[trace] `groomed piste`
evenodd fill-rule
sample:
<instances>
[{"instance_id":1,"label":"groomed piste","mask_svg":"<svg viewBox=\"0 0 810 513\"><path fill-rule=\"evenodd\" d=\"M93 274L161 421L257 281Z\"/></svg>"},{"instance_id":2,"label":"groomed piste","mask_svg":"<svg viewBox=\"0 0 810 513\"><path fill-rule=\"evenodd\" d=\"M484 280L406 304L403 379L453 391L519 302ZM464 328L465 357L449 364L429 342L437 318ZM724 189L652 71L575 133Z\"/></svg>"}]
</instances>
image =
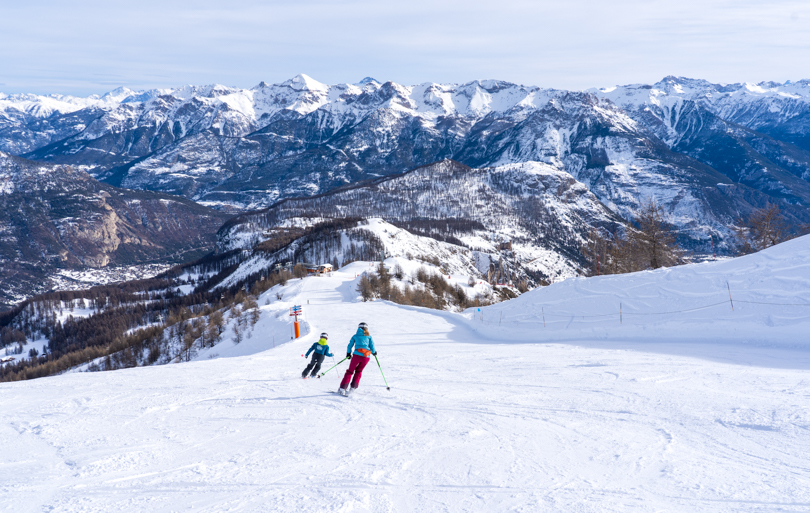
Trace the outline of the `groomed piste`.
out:
<instances>
[{"instance_id":1,"label":"groomed piste","mask_svg":"<svg viewBox=\"0 0 810 513\"><path fill-rule=\"evenodd\" d=\"M369 263L357 262L327 276L294 280L265 294L284 298L265 306L251 338L239 344L223 343L189 363L94 373L76 372L50 378L0 385L0 470L0 511L104 512L115 511L325 511L344 512L461 511L671 512L809 511L810 501L810 237L800 238L747 257L620 276L569 279L490 307L453 313L358 299L356 274L371 268ZM387 390L374 360L366 368L359 389L347 399L335 394L345 363L320 379L300 379L306 360L300 356L325 330L337 362L360 321L368 323L391 391ZM286 308L294 303L304 306L304 337L290 342Z\"/></svg>"}]
</instances>

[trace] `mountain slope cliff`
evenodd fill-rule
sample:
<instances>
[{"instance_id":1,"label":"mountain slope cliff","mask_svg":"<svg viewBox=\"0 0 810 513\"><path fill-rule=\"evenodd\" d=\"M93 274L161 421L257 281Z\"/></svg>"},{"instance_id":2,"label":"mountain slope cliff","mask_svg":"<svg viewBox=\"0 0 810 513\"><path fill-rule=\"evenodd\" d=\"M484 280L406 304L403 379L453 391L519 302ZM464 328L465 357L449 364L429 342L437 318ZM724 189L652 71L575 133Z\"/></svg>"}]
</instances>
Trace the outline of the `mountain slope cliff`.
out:
<instances>
[{"instance_id":1,"label":"mountain slope cliff","mask_svg":"<svg viewBox=\"0 0 810 513\"><path fill-rule=\"evenodd\" d=\"M2 265L0 297L4 303L49 288L47 276L58 269L78 269L154 262L178 262L209 252L214 242L214 233L229 215L196 204L186 199L158 193L120 189L97 181L85 172L69 166L41 164L0 152L0 261Z\"/></svg>"}]
</instances>

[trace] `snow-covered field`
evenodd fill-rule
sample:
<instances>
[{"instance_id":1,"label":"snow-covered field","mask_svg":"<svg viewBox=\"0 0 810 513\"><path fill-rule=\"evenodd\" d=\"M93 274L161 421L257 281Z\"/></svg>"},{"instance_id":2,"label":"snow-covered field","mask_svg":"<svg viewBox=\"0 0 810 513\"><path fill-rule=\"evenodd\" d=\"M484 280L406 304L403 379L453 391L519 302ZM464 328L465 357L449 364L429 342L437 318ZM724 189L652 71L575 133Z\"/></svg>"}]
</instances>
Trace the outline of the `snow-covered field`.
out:
<instances>
[{"instance_id":1,"label":"snow-covered field","mask_svg":"<svg viewBox=\"0 0 810 513\"><path fill-rule=\"evenodd\" d=\"M738 344L810 349L810 235L783 243L763 252L743 257L631 274L569 279L549 287L537 289L514 300L484 309L483 315L469 311L466 316L475 320L472 328L495 339L502 338L504 332L520 340L586 341L595 340L634 341L644 343L658 343L666 341L708 344Z\"/></svg>"},{"instance_id":2,"label":"snow-covered field","mask_svg":"<svg viewBox=\"0 0 810 513\"><path fill-rule=\"evenodd\" d=\"M302 339L272 346L270 334L257 331L230 354L220 345L220 359L202 355L196 362L102 373L78 373L0 386L0 470L0 511L341 511L635 511L810 511L810 307L736 303L733 313L709 309L646 317L632 313L684 310L715 301L711 287L729 286L739 300L810 305L810 238L806 237L742 259L618 277L566 281L481 310L457 314L378 302L356 302L355 275L369 264L355 263L332 276L294 280L285 289L284 302L303 304L309 331ZM350 399L333 394L341 373L334 370L319 380L300 380L305 351L321 331L328 331L336 362L359 321L369 322L391 391L372 360L357 391ZM281 305L263 306L259 327L281 326ZM576 321L583 312L612 316ZM536 317L537 309L569 319ZM622 302L622 323L612 305Z\"/></svg>"}]
</instances>

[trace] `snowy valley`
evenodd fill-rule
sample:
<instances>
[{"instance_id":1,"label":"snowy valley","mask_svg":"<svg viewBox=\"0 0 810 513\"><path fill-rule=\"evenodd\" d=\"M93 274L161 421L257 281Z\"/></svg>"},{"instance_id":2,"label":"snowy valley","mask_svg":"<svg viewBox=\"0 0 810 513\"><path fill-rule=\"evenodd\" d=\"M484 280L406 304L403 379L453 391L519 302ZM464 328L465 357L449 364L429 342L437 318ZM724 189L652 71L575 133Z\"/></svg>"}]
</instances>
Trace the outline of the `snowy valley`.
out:
<instances>
[{"instance_id":1,"label":"snowy valley","mask_svg":"<svg viewBox=\"0 0 810 513\"><path fill-rule=\"evenodd\" d=\"M170 265L196 258L210 252L215 240L214 233L230 215L204 207L184 198L156 192L121 189L99 182L86 173L71 166L43 164L0 152L0 310L5 310L39 293L76 288L76 282L102 283L123 280L138 276L153 276Z\"/></svg>"}]
</instances>

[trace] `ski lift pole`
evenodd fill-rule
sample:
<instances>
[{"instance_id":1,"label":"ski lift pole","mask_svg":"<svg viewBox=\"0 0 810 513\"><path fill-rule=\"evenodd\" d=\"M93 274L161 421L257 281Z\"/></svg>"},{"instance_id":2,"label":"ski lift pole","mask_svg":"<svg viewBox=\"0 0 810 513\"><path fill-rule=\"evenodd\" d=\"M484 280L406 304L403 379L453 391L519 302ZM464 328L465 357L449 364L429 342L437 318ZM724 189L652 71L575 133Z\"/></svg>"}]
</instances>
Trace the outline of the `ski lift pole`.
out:
<instances>
[{"instance_id":1,"label":"ski lift pole","mask_svg":"<svg viewBox=\"0 0 810 513\"><path fill-rule=\"evenodd\" d=\"M316 377L320 378L328 372L330 371L342 363L342 362L347 360L349 358L345 358L339 362L329 369L317 375L319 376Z\"/></svg>"},{"instance_id":2,"label":"ski lift pole","mask_svg":"<svg viewBox=\"0 0 810 513\"><path fill-rule=\"evenodd\" d=\"M378 359L376 355L374 355L376 361L381 372L381 374L383 378L387 388L387 390L390 390L390 386L388 386L387 381L382 370Z\"/></svg>"}]
</instances>

